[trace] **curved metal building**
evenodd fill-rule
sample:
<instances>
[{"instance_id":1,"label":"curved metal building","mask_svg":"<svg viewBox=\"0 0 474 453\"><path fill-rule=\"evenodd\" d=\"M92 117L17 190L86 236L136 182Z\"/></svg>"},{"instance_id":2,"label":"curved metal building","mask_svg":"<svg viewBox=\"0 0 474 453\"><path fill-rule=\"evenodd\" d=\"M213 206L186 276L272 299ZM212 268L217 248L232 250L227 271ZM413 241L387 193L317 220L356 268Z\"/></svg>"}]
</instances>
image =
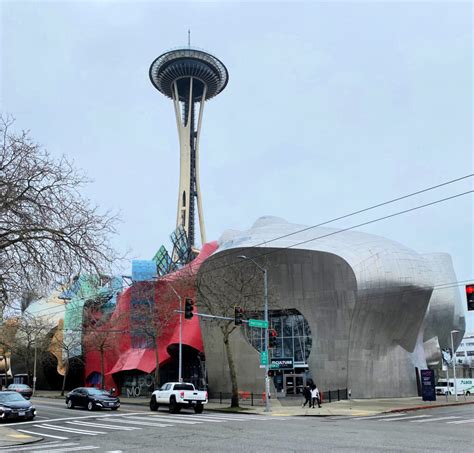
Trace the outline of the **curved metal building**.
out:
<instances>
[{"instance_id":1,"label":"curved metal building","mask_svg":"<svg viewBox=\"0 0 474 453\"><path fill-rule=\"evenodd\" d=\"M311 338L306 342L307 360L303 356L299 371L305 378L310 377L323 389L351 389L353 397L363 398L412 396L418 394L417 371L427 367L423 341L436 336L443 347L446 343L446 334L455 328L464 332L464 319L461 315L461 300L454 287L440 292L436 286L457 280L448 258L424 256L398 243L382 237L355 231L340 231L328 228L309 228L274 217L262 217L247 231L227 231L221 237L218 250L202 265L200 272L204 272L217 259L221 263L235 263L237 256L243 254L261 262L267 269L270 285L279 298L279 305L292 312L301 314ZM240 388L256 392L263 392L263 372L259 367L259 354L242 330L234 335L232 347L236 360ZM210 387L229 391L228 374L224 352L217 328L207 323L202 324ZM279 354L292 353L291 344L282 332L282 346ZM428 338L422 338L425 328ZM282 390L275 381L276 390ZM227 272L234 272L230 265Z\"/></svg>"}]
</instances>

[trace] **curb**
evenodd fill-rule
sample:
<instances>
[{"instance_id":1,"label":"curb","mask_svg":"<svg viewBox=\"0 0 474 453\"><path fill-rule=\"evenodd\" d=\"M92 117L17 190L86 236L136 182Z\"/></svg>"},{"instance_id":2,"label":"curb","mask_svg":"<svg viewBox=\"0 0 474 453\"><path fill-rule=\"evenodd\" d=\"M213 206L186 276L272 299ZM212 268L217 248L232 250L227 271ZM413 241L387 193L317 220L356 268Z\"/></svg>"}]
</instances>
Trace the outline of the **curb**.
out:
<instances>
[{"instance_id":1,"label":"curb","mask_svg":"<svg viewBox=\"0 0 474 453\"><path fill-rule=\"evenodd\" d=\"M394 413L421 410L439 408L445 407L469 405L474 404L474 400L470 402L466 402L450 403L434 405L427 405L405 408L400 408L389 410L382 413Z\"/></svg>"}]
</instances>

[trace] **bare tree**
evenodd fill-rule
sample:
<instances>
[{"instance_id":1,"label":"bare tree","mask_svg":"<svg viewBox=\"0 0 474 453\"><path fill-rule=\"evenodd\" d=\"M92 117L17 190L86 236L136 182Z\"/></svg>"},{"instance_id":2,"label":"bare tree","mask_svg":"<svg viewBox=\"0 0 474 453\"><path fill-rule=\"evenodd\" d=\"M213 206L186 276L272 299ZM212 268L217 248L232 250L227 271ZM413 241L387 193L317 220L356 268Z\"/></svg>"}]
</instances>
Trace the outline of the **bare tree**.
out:
<instances>
[{"instance_id":1,"label":"bare tree","mask_svg":"<svg viewBox=\"0 0 474 453\"><path fill-rule=\"evenodd\" d=\"M236 262L231 262L227 260L210 260L197 275L196 282L197 300L199 311L216 316L233 318L230 320L224 320L212 321L218 323L224 344L226 353L232 390L231 407L239 407L239 394L238 379L230 342L230 337L238 328L234 323L234 308L237 306L242 308L244 312L256 312L262 310L263 290L262 275L256 268L240 261Z\"/></svg>"},{"instance_id":2,"label":"bare tree","mask_svg":"<svg viewBox=\"0 0 474 453\"><path fill-rule=\"evenodd\" d=\"M75 274L110 274L110 268L117 256L109 242L110 235L115 233L117 218L108 213L102 214L79 191L89 181L64 157L56 160L30 138L29 133L25 131L17 133L11 131L13 119L1 116L0 124L0 310L19 302L24 294L41 289L46 293L53 287L66 282Z\"/></svg>"},{"instance_id":3,"label":"bare tree","mask_svg":"<svg viewBox=\"0 0 474 453\"><path fill-rule=\"evenodd\" d=\"M108 352L117 348L117 344L121 336L126 332L125 319L129 315L126 313L114 317L114 324L111 329L108 324L109 318L101 309L100 304L88 304L84 311L83 345L85 352L99 352L101 372L101 389L105 389L105 357Z\"/></svg>"},{"instance_id":4,"label":"bare tree","mask_svg":"<svg viewBox=\"0 0 474 453\"><path fill-rule=\"evenodd\" d=\"M4 320L0 326L0 356L3 361L4 370L5 374L5 384L8 385L8 374L11 362L10 360L12 352L15 348L16 342L16 334L18 330L19 322L19 318L9 318Z\"/></svg>"},{"instance_id":5,"label":"bare tree","mask_svg":"<svg viewBox=\"0 0 474 453\"><path fill-rule=\"evenodd\" d=\"M61 396L64 396L67 378L69 373L74 366L79 363L82 363L82 359L81 355L77 355L77 350L79 352L82 345L82 339L81 335L76 335L75 331L64 329L64 321L60 320L55 331L50 343L50 352L57 358L57 370L59 374L63 376L63 379L61 391Z\"/></svg>"},{"instance_id":6,"label":"bare tree","mask_svg":"<svg viewBox=\"0 0 474 453\"><path fill-rule=\"evenodd\" d=\"M0 334L0 347L5 350L9 350L12 363L22 363L24 369L28 377L28 384L32 385L36 363L35 362L37 355L42 353L45 349L45 341L46 337L53 327L53 322L46 316L36 317L26 313L19 318L12 318L2 326L3 328Z\"/></svg>"},{"instance_id":7,"label":"bare tree","mask_svg":"<svg viewBox=\"0 0 474 453\"><path fill-rule=\"evenodd\" d=\"M160 387L160 359L159 354L160 338L167 330L177 315L175 311L178 307L178 301L176 296L167 291L162 291L156 295L157 287L157 283L153 281L145 281L143 282L135 282L131 289L131 338L136 347L140 347L153 349L155 357L155 369L154 374L155 388Z\"/></svg>"}]
</instances>

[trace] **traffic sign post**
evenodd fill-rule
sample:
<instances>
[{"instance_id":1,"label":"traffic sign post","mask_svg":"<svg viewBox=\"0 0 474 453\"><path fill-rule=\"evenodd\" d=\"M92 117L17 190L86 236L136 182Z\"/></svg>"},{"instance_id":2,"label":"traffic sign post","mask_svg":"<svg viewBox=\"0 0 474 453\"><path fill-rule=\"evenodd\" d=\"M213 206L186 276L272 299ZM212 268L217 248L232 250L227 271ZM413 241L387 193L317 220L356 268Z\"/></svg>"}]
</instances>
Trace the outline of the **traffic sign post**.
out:
<instances>
[{"instance_id":1,"label":"traffic sign post","mask_svg":"<svg viewBox=\"0 0 474 453\"><path fill-rule=\"evenodd\" d=\"M261 328L265 329L268 328L268 321L262 320L253 319L249 319L248 322L248 326L251 327Z\"/></svg>"}]
</instances>

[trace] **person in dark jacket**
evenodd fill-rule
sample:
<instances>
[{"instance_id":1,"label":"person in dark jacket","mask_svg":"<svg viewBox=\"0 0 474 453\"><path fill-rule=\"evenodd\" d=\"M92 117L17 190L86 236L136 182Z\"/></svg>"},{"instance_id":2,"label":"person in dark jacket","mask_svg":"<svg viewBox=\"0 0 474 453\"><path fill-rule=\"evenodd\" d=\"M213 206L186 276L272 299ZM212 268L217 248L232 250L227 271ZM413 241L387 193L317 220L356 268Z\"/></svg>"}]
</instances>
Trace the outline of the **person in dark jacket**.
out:
<instances>
[{"instance_id":1,"label":"person in dark jacket","mask_svg":"<svg viewBox=\"0 0 474 453\"><path fill-rule=\"evenodd\" d=\"M303 389L302 393L305 399L305 401L302 405L302 407L305 407L307 403L309 403L309 407L311 407L311 393L310 386L308 385L306 385Z\"/></svg>"}]
</instances>

